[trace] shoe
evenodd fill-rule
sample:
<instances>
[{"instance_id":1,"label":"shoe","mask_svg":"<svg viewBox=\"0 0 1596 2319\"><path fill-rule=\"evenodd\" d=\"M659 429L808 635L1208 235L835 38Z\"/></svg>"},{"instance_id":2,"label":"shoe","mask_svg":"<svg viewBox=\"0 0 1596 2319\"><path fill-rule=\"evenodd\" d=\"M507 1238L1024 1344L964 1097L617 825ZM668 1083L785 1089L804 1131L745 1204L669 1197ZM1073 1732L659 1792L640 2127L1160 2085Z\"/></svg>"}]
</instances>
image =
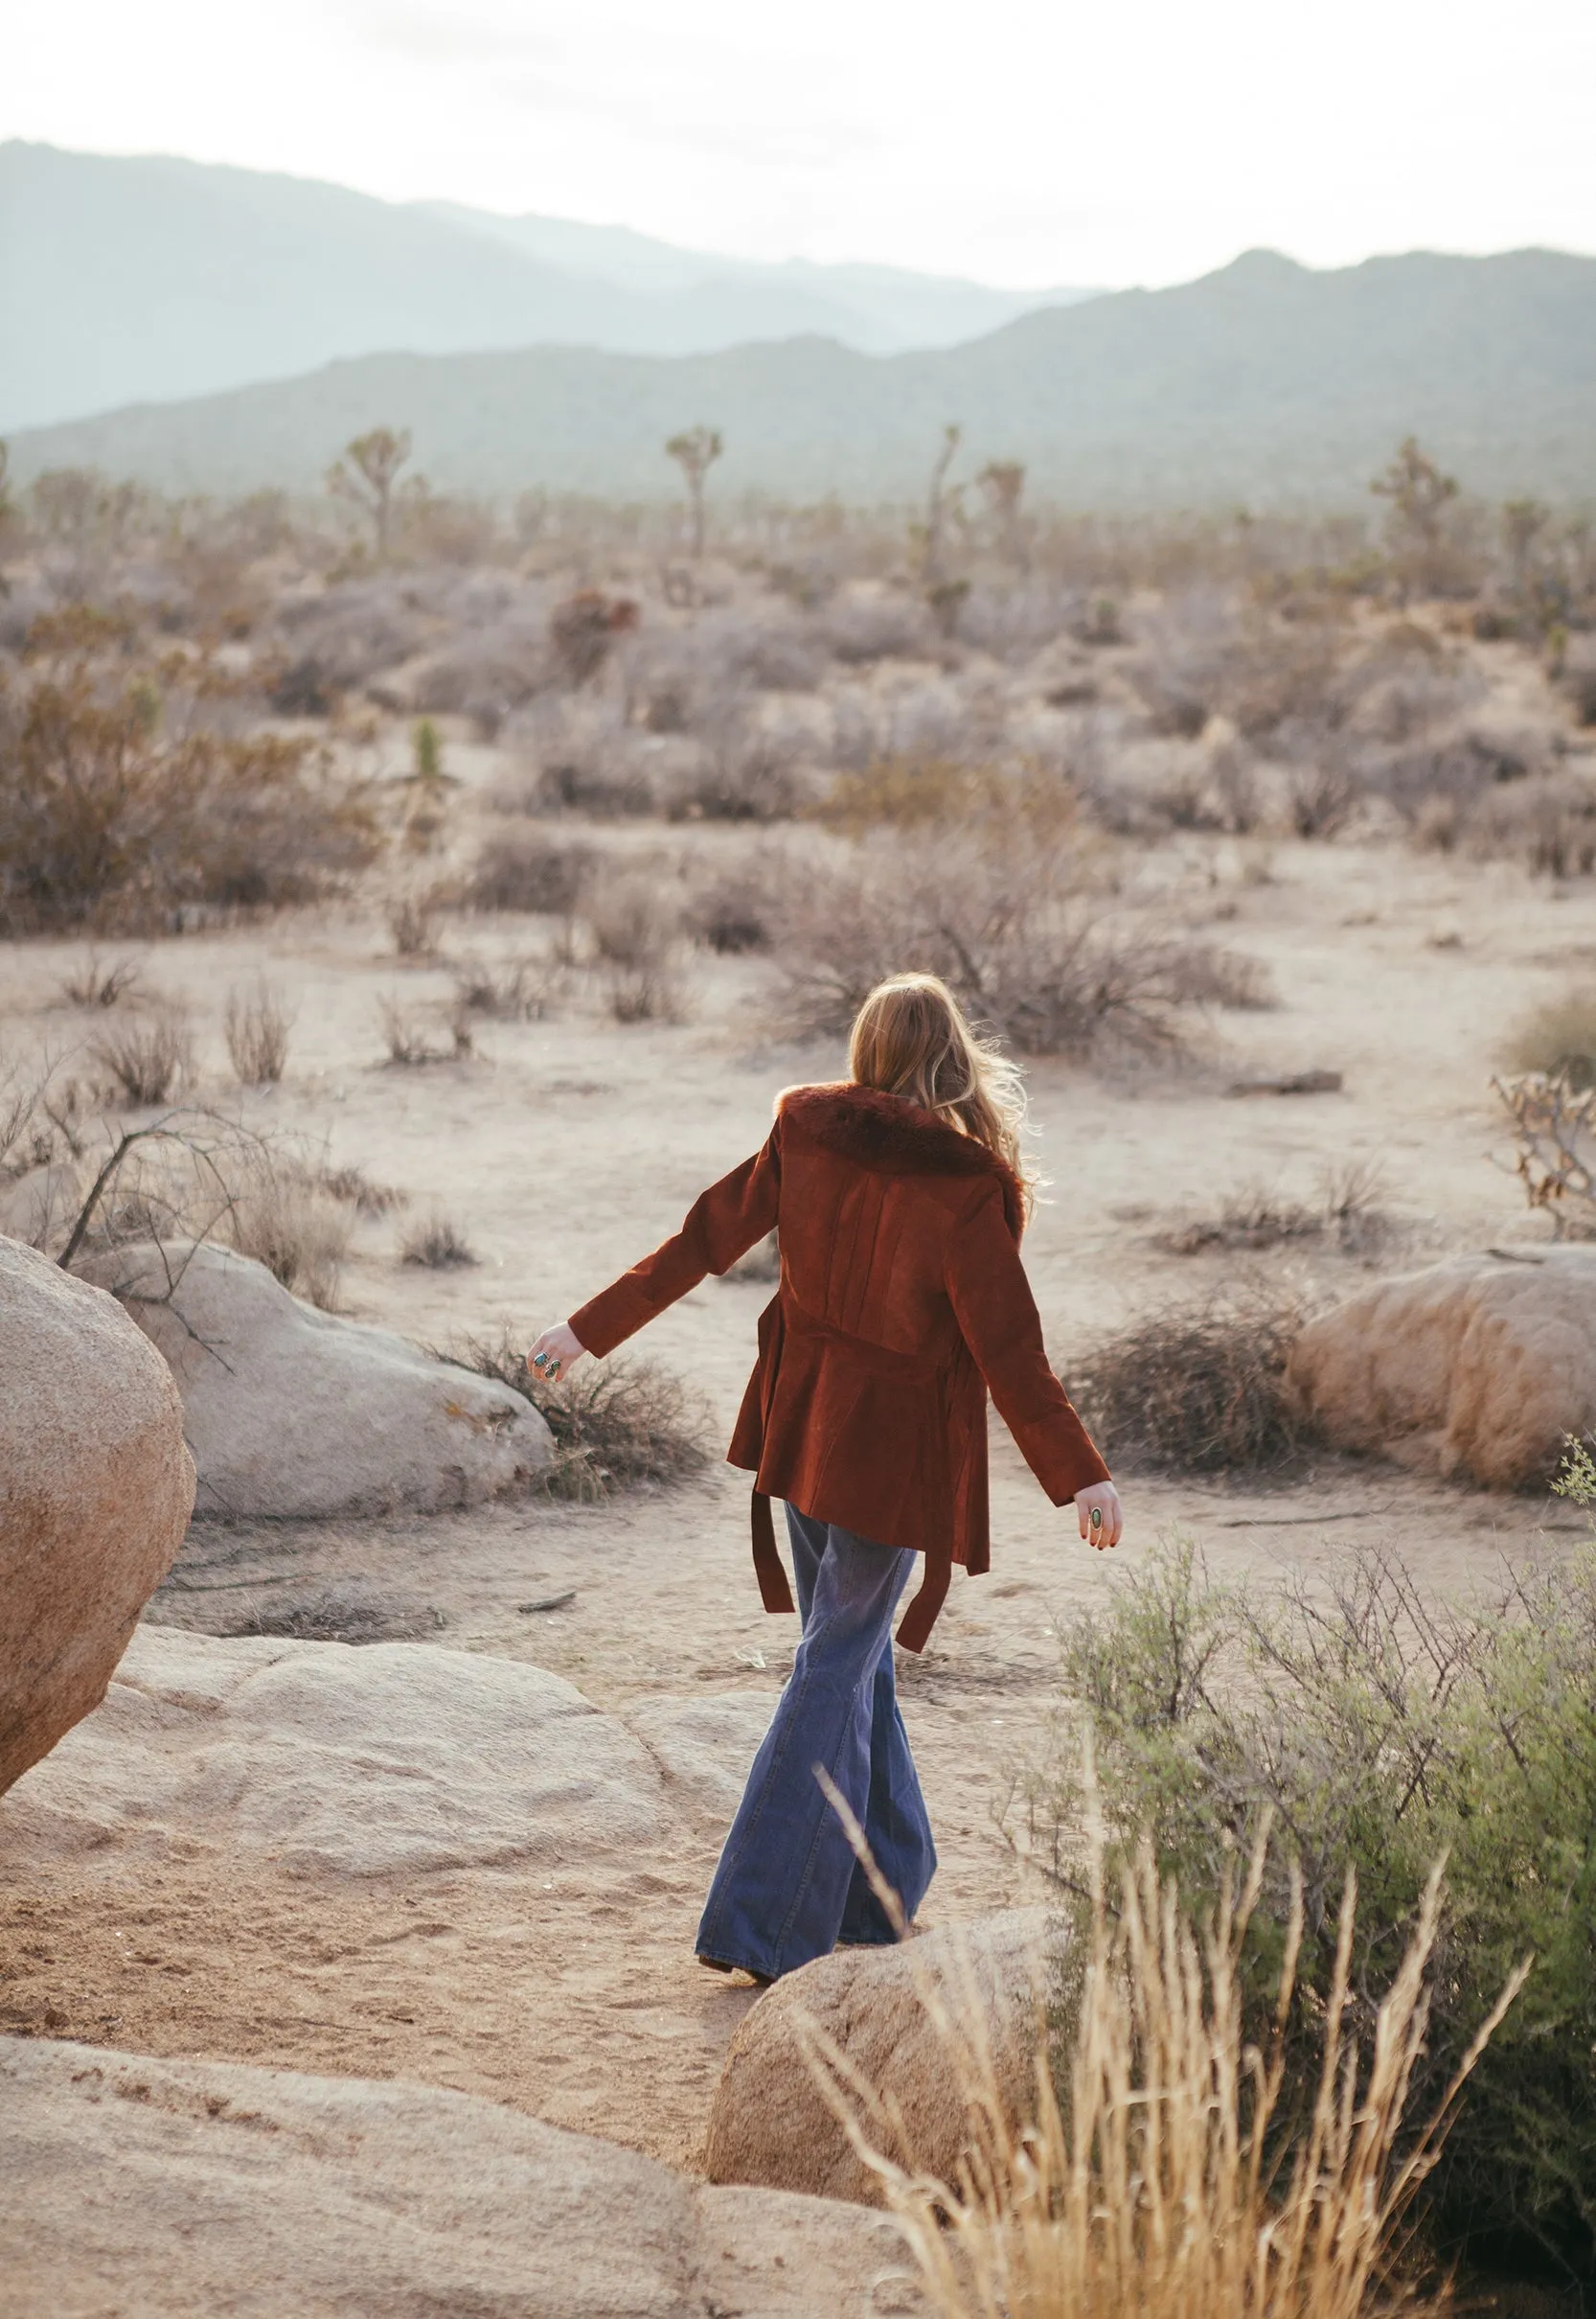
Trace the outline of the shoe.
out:
<instances>
[{"instance_id":1,"label":"shoe","mask_svg":"<svg viewBox=\"0 0 1596 2319\"><path fill-rule=\"evenodd\" d=\"M763 1989L772 1986L772 1978L746 1966L733 1964L699 1953L695 1960L705 1968L717 1973L729 1976L735 1973L742 1973L754 1986Z\"/></svg>"}]
</instances>

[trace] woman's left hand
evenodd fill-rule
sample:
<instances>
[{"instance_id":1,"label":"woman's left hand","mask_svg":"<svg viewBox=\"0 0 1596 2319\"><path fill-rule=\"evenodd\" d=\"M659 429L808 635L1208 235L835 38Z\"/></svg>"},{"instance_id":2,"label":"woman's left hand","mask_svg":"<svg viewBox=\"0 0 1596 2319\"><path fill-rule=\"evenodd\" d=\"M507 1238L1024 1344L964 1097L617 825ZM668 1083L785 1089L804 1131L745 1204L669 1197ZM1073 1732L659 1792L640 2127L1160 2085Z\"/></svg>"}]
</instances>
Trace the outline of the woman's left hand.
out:
<instances>
[{"instance_id":1,"label":"woman's left hand","mask_svg":"<svg viewBox=\"0 0 1596 2319\"><path fill-rule=\"evenodd\" d=\"M586 1351L567 1322L560 1322L544 1331L536 1341L528 1357L528 1367L550 1383L567 1378L579 1361L586 1355Z\"/></svg>"},{"instance_id":2,"label":"woman's left hand","mask_svg":"<svg viewBox=\"0 0 1596 2319\"><path fill-rule=\"evenodd\" d=\"M1117 1546L1123 1530L1123 1511L1116 1488L1110 1480L1089 1486L1076 1493L1075 1502L1079 1515L1081 1537L1088 1540L1101 1551Z\"/></svg>"}]
</instances>

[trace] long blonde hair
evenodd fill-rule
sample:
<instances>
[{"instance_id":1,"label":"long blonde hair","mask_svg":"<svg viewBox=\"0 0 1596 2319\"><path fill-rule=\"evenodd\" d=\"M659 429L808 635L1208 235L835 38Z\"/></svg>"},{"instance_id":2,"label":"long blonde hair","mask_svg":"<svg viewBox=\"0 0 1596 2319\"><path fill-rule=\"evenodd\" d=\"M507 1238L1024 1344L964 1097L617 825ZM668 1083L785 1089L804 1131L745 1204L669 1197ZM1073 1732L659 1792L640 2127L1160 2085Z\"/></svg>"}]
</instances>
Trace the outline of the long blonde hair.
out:
<instances>
[{"instance_id":1,"label":"long blonde hair","mask_svg":"<svg viewBox=\"0 0 1596 2319\"><path fill-rule=\"evenodd\" d=\"M882 981L865 999L855 1018L850 1039L849 1068L854 1083L906 1099L945 1118L1001 1158L1020 1180L1029 1211L1037 1176L1023 1148L1027 1108L1023 1079L1015 1063L972 1030L954 994L938 976L907 972Z\"/></svg>"}]
</instances>

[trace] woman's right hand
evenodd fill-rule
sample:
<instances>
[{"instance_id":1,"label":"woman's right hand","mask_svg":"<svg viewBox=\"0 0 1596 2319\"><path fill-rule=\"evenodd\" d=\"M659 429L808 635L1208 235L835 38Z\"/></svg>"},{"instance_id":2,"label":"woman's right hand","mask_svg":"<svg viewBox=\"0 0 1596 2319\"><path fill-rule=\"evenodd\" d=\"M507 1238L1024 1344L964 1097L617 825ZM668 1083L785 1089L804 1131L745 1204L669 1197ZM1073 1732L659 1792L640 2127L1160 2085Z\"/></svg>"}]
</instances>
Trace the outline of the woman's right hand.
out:
<instances>
[{"instance_id":1,"label":"woman's right hand","mask_svg":"<svg viewBox=\"0 0 1596 2319\"><path fill-rule=\"evenodd\" d=\"M586 1351L567 1322L560 1322L544 1331L536 1341L527 1358L528 1367L551 1384L568 1378L578 1362L586 1355Z\"/></svg>"}]
</instances>

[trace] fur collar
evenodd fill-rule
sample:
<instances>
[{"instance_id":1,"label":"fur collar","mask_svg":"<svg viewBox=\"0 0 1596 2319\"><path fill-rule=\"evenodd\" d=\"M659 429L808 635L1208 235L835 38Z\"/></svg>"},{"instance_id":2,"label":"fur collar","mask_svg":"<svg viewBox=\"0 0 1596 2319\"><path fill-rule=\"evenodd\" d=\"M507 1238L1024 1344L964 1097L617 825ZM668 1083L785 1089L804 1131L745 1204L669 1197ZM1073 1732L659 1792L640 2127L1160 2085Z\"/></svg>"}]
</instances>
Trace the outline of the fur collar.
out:
<instances>
[{"instance_id":1,"label":"fur collar","mask_svg":"<svg viewBox=\"0 0 1596 2319\"><path fill-rule=\"evenodd\" d=\"M1023 1228L1025 1209L1022 1186L1004 1160L980 1142L908 1100L849 1082L792 1088L778 1097L778 1117L790 1121L809 1141L876 1174L993 1177L1002 1188L1007 1221L1017 1241Z\"/></svg>"}]
</instances>

